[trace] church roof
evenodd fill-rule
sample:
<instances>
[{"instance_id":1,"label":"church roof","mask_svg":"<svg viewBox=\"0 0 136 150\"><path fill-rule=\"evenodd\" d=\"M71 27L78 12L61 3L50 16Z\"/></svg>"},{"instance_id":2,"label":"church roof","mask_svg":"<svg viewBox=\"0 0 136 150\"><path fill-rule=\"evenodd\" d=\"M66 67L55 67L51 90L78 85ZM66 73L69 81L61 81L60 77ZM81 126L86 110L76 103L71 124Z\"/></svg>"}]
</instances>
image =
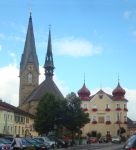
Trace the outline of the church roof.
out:
<instances>
[{"instance_id":1,"label":"church roof","mask_svg":"<svg viewBox=\"0 0 136 150\"><path fill-rule=\"evenodd\" d=\"M17 114L29 117L34 118L35 118L35 116L27 112L20 109L19 108L9 104L5 102L0 101L0 106L8 109L11 110L16 114Z\"/></svg>"},{"instance_id":2,"label":"church roof","mask_svg":"<svg viewBox=\"0 0 136 150\"><path fill-rule=\"evenodd\" d=\"M49 77L45 79L40 85L36 87L28 97L23 104L25 104L31 101L35 100L39 100L43 94L44 95L46 92L47 91L51 91L55 94L59 96L60 96L61 99L64 99L64 97L54 82L51 77Z\"/></svg>"},{"instance_id":3,"label":"church roof","mask_svg":"<svg viewBox=\"0 0 136 150\"><path fill-rule=\"evenodd\" d=\"M36 52L35 42L34 35L32 20L31 14L30 13L29 23L27 33L25 44L24 51L22 55L21 61L20 64L20 68L21 74L25 69L27 64L30 63L34 63L37 71L39 74L39 64Z\"/></svg>"}]
</instances>

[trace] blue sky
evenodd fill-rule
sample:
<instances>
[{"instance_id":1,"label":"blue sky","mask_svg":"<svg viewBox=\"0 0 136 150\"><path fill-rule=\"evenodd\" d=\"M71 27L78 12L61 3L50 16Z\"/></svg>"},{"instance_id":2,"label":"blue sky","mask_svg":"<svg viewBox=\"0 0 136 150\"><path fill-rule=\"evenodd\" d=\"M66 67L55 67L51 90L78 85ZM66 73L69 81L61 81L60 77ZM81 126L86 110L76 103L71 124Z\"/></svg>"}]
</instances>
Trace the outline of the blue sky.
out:
<instances>
[{"instance_id":1,"label":"blue sky","mask_svg":"<svg viewBox=\"0 0 136 150\"><path fill-rule=\"evenodd\" d=\"M2 83L0 87L0 96L3 100L11 103L12 104L18 105L18 97L19 77L18 79L21 56L23 52L29 18L30 7L28 4L32 3L34 5L32 8L32 18L34 30L36 47L41 73L40 82L44 79L43 71L42 67L45 61L45 56L47 48L48 33L49 29L49 24L51 24L51 31L53 52L54 64L56 68L54 80L65 96L72 91L76 93L82 87L84 79L84 72L85 74L86 85L93 95L95 93L100 89L100 83L104 91L111 94L113 89L116 88L118 80L118 72L120 75L120 84L126 91L126 97L129 101L128 106L129 111L128 116L132 119L136 120L133 113L135 110L136 98L136 86L135 82L136 72L135 66L136 62L136 6L136 0L59 0L29 0L31 1L25 0L4 0L0 2L0 82ZM6 90L10 91L8 95Z\"/></svg>"}]
</instances>

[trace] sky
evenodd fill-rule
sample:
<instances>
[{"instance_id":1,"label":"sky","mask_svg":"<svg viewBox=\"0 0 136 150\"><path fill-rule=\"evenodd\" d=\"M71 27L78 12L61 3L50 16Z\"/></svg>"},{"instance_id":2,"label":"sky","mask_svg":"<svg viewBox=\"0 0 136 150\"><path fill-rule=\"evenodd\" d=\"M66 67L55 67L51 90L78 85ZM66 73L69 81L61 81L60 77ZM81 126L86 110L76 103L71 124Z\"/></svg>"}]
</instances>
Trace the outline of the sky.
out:
<instances>
[{"instance_id":1,"label":"sky","mask_svg":"<svg viewBox=\"0 0 136 150\"><path fill-rule=\"evenodd\" d=\"M36 50L39 62L40 72L40 78L39 76L40 83L45 79L43 65L44 67L45 57L47 49L48 36L49 32L49 24L51 24L51 29L52 47L54 63L56 69L54 71L54 80L57 85L65 97L68 93L75 92L75 93L83 86L84 80L84 73L85 75L85 83L87 88L91 91L91 95L95 94L100 88L102 84L102 90L109 94L115 89L118 83L118 72L120 85L126 90L125 98L129 101L127 105L128 109L128 117L133 120L136 120L135 113L136 115L136 66L136 13L136 0L58 0L1 0L0 3L0 99L18 107L19 95L19 73L21 57L24 47L26 35L30 14L30 6L27 4L34 4L31 8L32 12L32 19L34 31Z\"/></svg>"}]
</instances>

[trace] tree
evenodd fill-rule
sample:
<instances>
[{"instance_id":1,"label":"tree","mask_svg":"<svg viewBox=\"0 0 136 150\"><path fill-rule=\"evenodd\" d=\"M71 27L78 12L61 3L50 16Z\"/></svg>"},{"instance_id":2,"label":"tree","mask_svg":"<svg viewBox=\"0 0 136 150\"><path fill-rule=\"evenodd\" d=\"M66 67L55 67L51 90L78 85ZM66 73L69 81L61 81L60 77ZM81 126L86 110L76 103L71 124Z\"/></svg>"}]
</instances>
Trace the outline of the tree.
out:
<instances>
[{"instance_id":1,"label":"tree","mask_svg":"<svg viewBox=\"0 0 136 150\"><path fill-rule=\"evenodd\" d=\"M121 134L126 133L126 129L125 131L124 127L121 127L120 135ZM119 128L117 132L119 135Z\"/></svg>"},{"instance_id":2,"label":"tree","mask_svg":"<svg viewBox=\"0 0 136 150\"><path fill-rule=\"evenodd\" d=\"M90 132L86 133L86 135L90 138L92 136Z\"/></svg>"},{"instance_id":3,"label":"tree","mask_svg":"<svg viewBox=\"0 0 136 150\"><path fill-rule=\"evenodd\" d=\"M63 124L67 129L71 131L72 135L72 142L73 140L73 133L74 131L78 133L80 129L84 126L85 126L85 124L90 122L89 115L89 113L86 113L84 112L82 106L81 108L81 103L82 103L80 99L80 98L77 97L75 93L71 92L72 93L68 94L63 102L63 106L65 109L65 113L61 117L63 120L64 121Z\"/></svg>"},{"instance_id":4,"label":"tree","mask_svg":"<svg viewBox=\"0 0 136 150\"><path fill-rule=\"evenodd\" d=\"M36 108L37 112L36 113L36 120L34 122L34 127L36 131L40 134L44 134L48 135L48 132L53 131L54 131L54 124L58 125L62 124L61 121L61 116L63 108L62 107L62 101L59 96L56 96L53 92L47 91L40 99L39 103Z\"/></svg>"}]
</instances>

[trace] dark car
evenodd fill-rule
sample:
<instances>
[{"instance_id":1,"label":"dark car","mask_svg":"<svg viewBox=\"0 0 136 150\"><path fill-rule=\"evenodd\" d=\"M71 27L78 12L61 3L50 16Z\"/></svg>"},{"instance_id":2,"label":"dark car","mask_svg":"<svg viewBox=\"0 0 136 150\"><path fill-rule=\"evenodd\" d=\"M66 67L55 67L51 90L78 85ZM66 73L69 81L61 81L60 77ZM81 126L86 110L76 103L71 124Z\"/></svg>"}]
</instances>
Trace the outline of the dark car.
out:
<instances>
[{"instance_id":1,"label":"dark car","mask_svg":"<svg viewBox=\"0 0 136 150\"><path fill-rule=\"evenodd\" d=\"M51 147L50 143L40 141L39 139L33 138L31 139L35 140L35 141L40 144L44 144L45 145L45 149L47 150L51 148Z\"/></svg>"},{"instance_id":2,"label":"dark car","mask_svg":"<svg viewBox=\"0 0 136 150\"><path fill-rule=\"evenodd\" d=\"M2 138L0 138L0 141L2 144L11 146L11 142L12 143L10 140Z\"/></svg>"},{"instance_id":3,"label":"dark car","mask_svg":"<svg viewBox=\"0 0 136 150\"><path fill-rule=\"evenodd\" d=\"M99 140L99 143L105 142L108 143L108 138L105 136L101 136Z\"/></svg>"},{"instance_id":4,"label":"dark car","mask_svg":"<svg viewBox=\"0 0 136 150\"><path fill-rule=\"evenodd\" d=\"M4 144L0 142L0 150L10 150L10 146L8 145L4 145Z\"/></svg>"},{"instance_id":5,"label":"dark car","mask_svg":"<svg viewBox=\"0 0 136 150\"><path fill-rule=\"evenodd\" d=\"M63 147L64 149L65 145L65 142L53 136L48 137L50 140L56 142L56 144L58 148L62 148Z\"/></svg>"},{"instance_id":6,"label":"dark car","mask_svg":"<svg viewBox=\"0 0 136 150\"><path fill-rule=\"evenodd\" d=\"M43 144L41 144L30 138L26 138L24 139L28 141L26 142L28 142L33 145L35 145L33 146L37 149L35 150L41 150L45 149L45 144L41 143Z\"/></svg>"},{"instance_id":7,"label":"dark car","mask_svg":"<svg viewBox=\"0 0 136 150\"><path fill-rule=\"evenodd\" d=\"M22 149L24 150L31 146L35 146L27 142L24 138L20 138L22 142ZM4 139L7 139L11 141L12 142L14 138L17 138L15 137L4 137Z\"/></svg>"},{"instance_id":8,"label":"dark car","mask_svg":"<svg viewBox=\"0 0 136 150\"><path fill-rule=\"evenodd\" d=\"M123 149L128 150L136 150L136 135L133 135L133 136L129 138L126 142L123 147Z\"/></svg>"}]
</instances>

